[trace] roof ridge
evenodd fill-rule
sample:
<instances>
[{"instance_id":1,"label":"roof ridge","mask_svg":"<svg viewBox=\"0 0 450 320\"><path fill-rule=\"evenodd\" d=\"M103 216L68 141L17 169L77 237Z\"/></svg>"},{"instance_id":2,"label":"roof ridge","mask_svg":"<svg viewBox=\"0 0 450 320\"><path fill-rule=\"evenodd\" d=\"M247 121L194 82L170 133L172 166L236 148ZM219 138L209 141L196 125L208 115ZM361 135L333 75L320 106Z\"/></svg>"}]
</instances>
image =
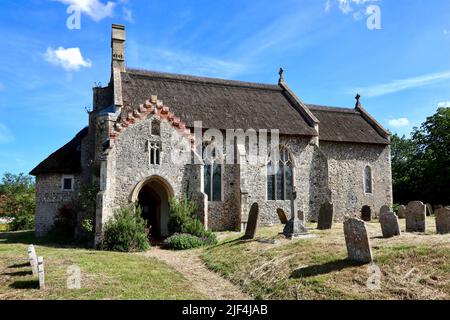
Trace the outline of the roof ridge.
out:
<instances>
[{"instance_id":1,"label":"roof ridge","mask_svg":"<svg viewBox=\"0 0 450 320\"><path fill-rule=\"evenodd\" d=\"M197 83L202 84L208 84L229 86L249 88L281 91L282 89L276 84L263 83L253 82L248 82L236 80L218 78L210 77L189 75L185 74L169 73L149 70L133 68L127 68L126 73L137 76L157 78L164 79L171 81L184 81Z\"/></svg>"},{"instance_id":2,"label":"roof ridge","mask_svg":"<svg viewBox=\"0 0 450 320\"><path fill-rule=\"evenodd\" d=\"M313 104L306 104L309 109L313 111L327 111L331 112L344 113L359 114L359 112L353 108L344 107L328 106Z\"/></svg>"}]
</instances>

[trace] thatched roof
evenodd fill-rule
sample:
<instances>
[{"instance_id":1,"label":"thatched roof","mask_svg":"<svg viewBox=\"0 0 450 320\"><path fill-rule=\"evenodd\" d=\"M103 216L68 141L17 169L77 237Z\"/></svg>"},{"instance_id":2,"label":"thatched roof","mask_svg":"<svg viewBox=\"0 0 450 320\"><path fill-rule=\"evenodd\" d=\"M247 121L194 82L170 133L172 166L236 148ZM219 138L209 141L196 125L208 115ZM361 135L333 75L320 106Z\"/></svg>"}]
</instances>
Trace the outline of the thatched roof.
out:
<instances>
[{"instance_id":1,"label":"thatched roof","mask_svg":"<svg viewBox=\"0 0 450 320\"><path fill-rule=\"evenodd\" d=\"M66 174L73 173L77 173L81 172L81 141L88 133L88 128L86 127L79 132L72 140L49 156L30 172L30 174L35 176L39 174L55 173Z\"/></svg>"}]
</instances>

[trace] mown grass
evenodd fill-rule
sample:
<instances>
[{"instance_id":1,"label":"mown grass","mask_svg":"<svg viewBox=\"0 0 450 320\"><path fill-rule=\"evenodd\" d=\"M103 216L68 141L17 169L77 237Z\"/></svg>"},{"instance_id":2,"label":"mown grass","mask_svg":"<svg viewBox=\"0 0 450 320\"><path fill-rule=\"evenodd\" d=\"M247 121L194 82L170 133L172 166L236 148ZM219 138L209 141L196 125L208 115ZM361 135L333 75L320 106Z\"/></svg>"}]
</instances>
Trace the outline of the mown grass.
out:
<instances>
[{"instance_id":1,"label":"mown grass","mask_svg":"<svg viewBox=\"0 0 450 320\"><path fill-rule=\"evenodd\" d=\"M32 232L0 233L0 300L7 299L152 299L156 300L163 299L167 300L178 299L204 299L202 295L196 292L184 277L163 262L137 254L108 252L69 247L59 247L34 239ZM38 290L38 281L33 277L28 263L27 248L30 243L34 243L38 256L44 256L46 281L46 290ZM67 268L73 264L81 268L81 290L68 290L67 285Z\"/></svg>"},{"instance_id":2,"label":"mown grass","mask_svg":"<svg viewBox=\"0 0 450 320\"><path fill-rule=\"evenodd\" d=\"M282 226L259 229L255 241L241 241L242 234L229 235L217 245L206 249L203 254L203 258L208 267L241 286L244 291L259 299L450 299L450 235L434 235L434 217L427 220L429 231L425 234L404 233L399 237L388 239L382 239L379 223L375 222L367 223L374 257L374 263L381 270L380 289L372 290L367 285L371 270L368 265L358 265L348 260L342 228L342 224L335 224L332 230L323 231L313 230L314 238L290 241L279 234L282 230ZM263 239L275 240L276 244L267 244ZM400 221L404 231L404 220Z\"/></svg>"}]
</instances>

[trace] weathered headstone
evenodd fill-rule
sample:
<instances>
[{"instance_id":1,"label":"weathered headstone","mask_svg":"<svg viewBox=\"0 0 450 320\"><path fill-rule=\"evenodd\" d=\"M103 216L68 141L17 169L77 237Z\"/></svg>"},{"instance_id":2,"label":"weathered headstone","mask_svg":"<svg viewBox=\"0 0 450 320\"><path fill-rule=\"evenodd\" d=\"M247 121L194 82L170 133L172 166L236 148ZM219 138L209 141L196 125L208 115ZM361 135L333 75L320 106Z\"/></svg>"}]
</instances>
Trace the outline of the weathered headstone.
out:
<instances>
[{"instance_id":1,"label":"weathered headstone","mask_svg":"<svg viewBox=\"0 0 450 320\"><path fill-rule=\"evenodd\" d=\"M249 215L244 238L249 239L253 239L255 236L258 223L259 212L259 208L257 203L253 203L250 209Z\"/></svg>"},{"instance_id":2,"label":"weathered headstone","mask_svg":"<svg viewBox=\"0 0 450 320\"><path fill-rule=\"evenodd\" d=\"M277 211L278 216L280 220L281 224L284 224L285 225L288 221L286 214L284 210L280 208L278 208Z\"/></svg>"},{"instance_id":3,"label":"weathered headstone","mask_svg":"<svg viewBox=\"0 0 450 320\"><path fill-rule=\"evenodd\" d=\"M382 231L383 236L384 238L388 238L401 235L400 234L400 229L399 225L398 218L394 212L383 212L385 213L381 213L379 219Z\"/></svg>"},{"instance_id":4,"label":"weathered headstone","mask_svg":"<svg viewBox=\"0 0 450 320\"><path fill-rule=\"evenodd\" d=\"M344 232L346 244L348 255L349 260L350 260L362 263L368 263L372 262L372 252L368 235L366 227L364 221L354 218L350 218L344 222Z\"/></svg>"},{"instance_id":5,"label":"weathered headstone","mask_svg":"<svg viewBox=\"0 0 450 320\"><path fill-rule=\"evenodd\" d=\"M42 256L38 257L38 269L39 287L41 289L45 289L45 280L44 265L44 261Z\"/></svg>"},{"instance_id":6,"label":"weathered headstone","mask_svg":"<svg viewBox=\"0 0 450 320\"><path fill-rule=\"evenodd\" d=\"M443 208L443 205L434 205L434 211L438 210L439 209Z\"/></svg>"},{"instance_id":7,"label":"weathered headstone","mask_svg":"<svg viewBox=\"0 0 450 320\"><path fill-rule=\"evenodd\" d=\"M433 210L432 205L428 203L427 205L426 203L426 215L428 216L432 216L433 214Z\"/></svg>"},{"instance_id":8,"label":"weathered headstone","mask_svg":"<svg viewBox=\"0 0 450 320\"><path fill-rule=\"evenodd\" d=\"M446 207L444 208L439 209L435 211L436 227L436 232L439 234L446 234L450 233L450 208Z\"/></svg>"},{"instance_id":9,"label":"weathered headstone","mask_svg":"<svg viewBox=\"0 0 450 320\"><path fill-rule=\"evenodd\" d=\"M333 228L332 227L334 214L333 211L333 204L329 202L326 202L322 204L322 205L319 212L318 223L317 229L321 230L325 230Z\"/></svg>"},{"instance_id":10,"label":"weathered headstone","mask_svg":"<svg viewBox=\"0 0 450 320\"><path fill-rule=\"evenodd\" d=\"M399 219L404 219L406 216L406 206L402 205L400 205L398 209L398 214L397 214Z\"/></svg>"},{"instance_id":11,"label":"weathered headstone","mask_svg":"<svg viewBox=\"0 0 450 320\"><path fill-rule=\"evenodd\" d=\"M380 216L382 213L391 212L391 208L389 206L385 205L383 205L380 209Z\"/></svg>"},{"instance_id":12,"label":"weathered headstone","mask_svg":"<svg viewBox=\"0 0 450 320\"><path fill-rule=\"evenodd\" d=\"M33 276L38 276L38 263L36 254L35 250L34 245L29 245L28 250L28 255L29 261L32 271Z\"/></svg>"},{"instance_id":13,"label":"weathered headstone","mask_svg":"<svg viewBox=\"0 0 450 320\"><path fill-rule=\"evenodd\" d=\"M371 221L372 215L371 211L371 207L366 205L362 207L361 213L361 217L363 221Z\"/></svg>"},{"instance_id":14,"label":"weathered headstone","mask_svg":"<svg viewBox=\"0 0 450 320\"><path fill-rule=\"evenodd\" d=\"M422 202L418 201L413 201L408 204L406 210L406 232L425 232L426 226L426 207Z\"/></svg>"},{"instance_id":15,"label":"weathered headstone","mask_svg":"<svg viewBox=\"0 0 450 320\"><path fill-rule=\"evenodd\" d=\"M298 194L292 190L296 190L296 186L292 186L290 195L291 211L291 219L287 223L283 230L283 234L289 239L294 239L300 236L307 234L307 230L304 225L303 222L299 219L296 200Z\"/></svg>"}]
</instances>

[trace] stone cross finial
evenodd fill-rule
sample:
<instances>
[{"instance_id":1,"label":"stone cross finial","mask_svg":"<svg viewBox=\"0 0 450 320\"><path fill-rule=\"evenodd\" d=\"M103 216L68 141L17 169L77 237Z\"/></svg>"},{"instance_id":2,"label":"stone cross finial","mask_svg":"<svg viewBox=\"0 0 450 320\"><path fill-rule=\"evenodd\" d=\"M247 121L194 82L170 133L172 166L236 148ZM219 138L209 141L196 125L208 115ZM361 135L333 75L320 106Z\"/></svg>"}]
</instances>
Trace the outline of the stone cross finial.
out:
<instances>
[{"instance_id":1,"label":"stone cross finial","mask_svg":"<svg viewBox=\"0 0 450 320\"><path fill-rule=\"evenodd\" d=\"M283 69L281 66L279 70L279 77L280 75L279 80L280 81L284 80L283 75L284 70Z\"/></svg>"},{"instance_id":2,"label":"stone cross finial","mask_svg":"<svg viewBox=\"0 0 450 320\"><path fill-rule=\"evenodd\" d=\"M355 98L356 100L356 106L359 106L360 105L360 101L361 95L358 93Z\"/></svg>"}]
</instances>

